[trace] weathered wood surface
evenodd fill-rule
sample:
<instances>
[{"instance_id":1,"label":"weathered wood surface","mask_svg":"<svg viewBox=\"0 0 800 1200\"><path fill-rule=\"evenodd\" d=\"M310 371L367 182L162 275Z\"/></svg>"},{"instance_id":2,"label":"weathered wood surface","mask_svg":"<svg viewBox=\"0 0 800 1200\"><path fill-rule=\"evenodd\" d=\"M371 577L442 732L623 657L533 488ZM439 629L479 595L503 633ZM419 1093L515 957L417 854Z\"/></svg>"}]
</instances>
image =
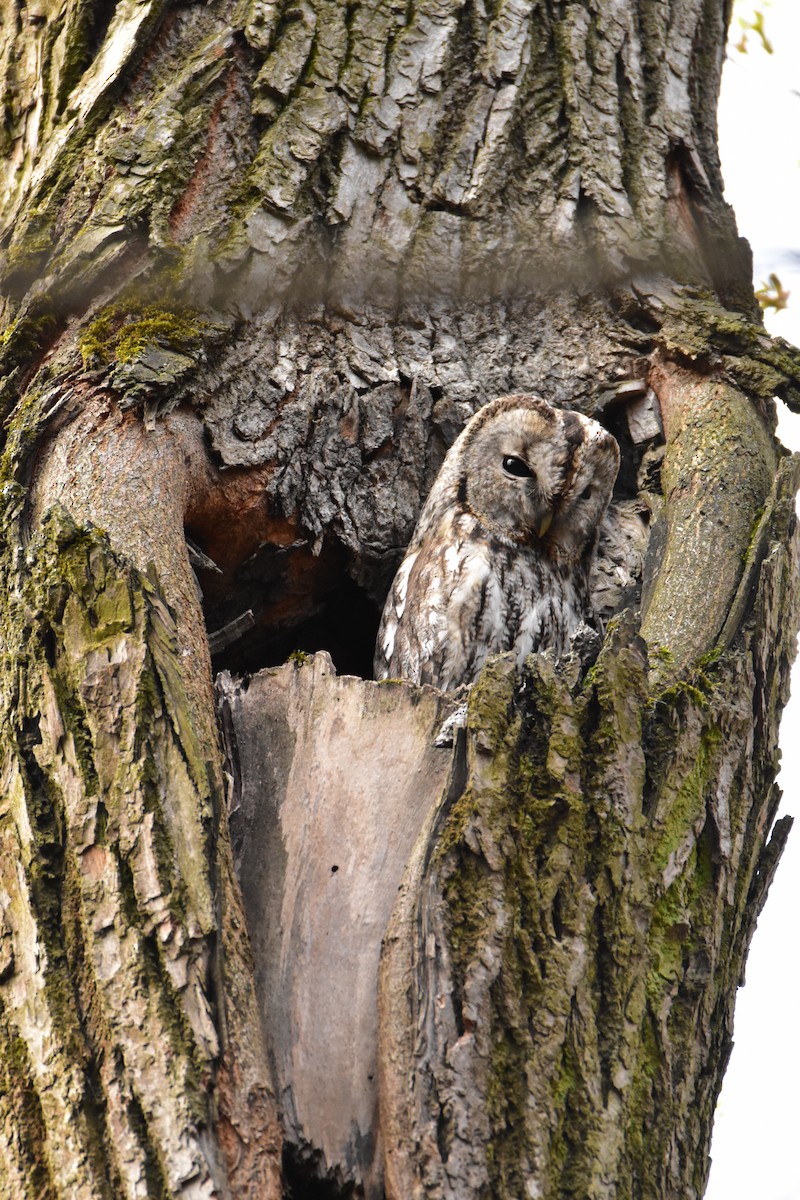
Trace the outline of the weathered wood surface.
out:
<instances>
[{"instance_id":1,"label":"weathered wood surface","mask_svg":"<svg viewBox=\"0 0 800 1200\"><path fill-rule=\"evenodd\" d=\"M301 663L262 672L243 682L223 675L217 683L234 780L231 819L234 858L250 929L263 1028L273 1060L286 1138L298 1159L308 1159L315 1172L340 1186L357 1185L368 1200L382 1197L382 1149L378 1111L378 966L382 941L411 852L430 813L441 801L451 774L452 748L434 743L455 702L433 691L337 676L327 655L319 654Z\"/></svg>"}]
</instances>

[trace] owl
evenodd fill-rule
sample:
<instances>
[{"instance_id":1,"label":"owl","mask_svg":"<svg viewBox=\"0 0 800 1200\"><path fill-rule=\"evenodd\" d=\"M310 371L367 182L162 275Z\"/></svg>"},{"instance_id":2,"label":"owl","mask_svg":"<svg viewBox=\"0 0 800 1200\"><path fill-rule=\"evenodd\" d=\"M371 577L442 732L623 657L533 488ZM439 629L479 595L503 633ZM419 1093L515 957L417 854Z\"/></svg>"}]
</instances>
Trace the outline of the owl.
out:
<instances>
[{"instance_id":1,"label":"owl","mask_svg":"<svg viewBox=\"0 0 800 1200\"><path fill-rule=\"evenodd\" d=\"M609 503L619 465L619 449L614 437L595 421L577 413L556 409L534 395L505 396L486 405L469 421L449 451L423 509L410 544L386 600L377 639L375 679L397 678L450 691L475 680L488 655L511 652L520 666L530 653L550 648L562 655L578 625L592 617L589 577L599 526Z\"/></svg>"}]
</instances>

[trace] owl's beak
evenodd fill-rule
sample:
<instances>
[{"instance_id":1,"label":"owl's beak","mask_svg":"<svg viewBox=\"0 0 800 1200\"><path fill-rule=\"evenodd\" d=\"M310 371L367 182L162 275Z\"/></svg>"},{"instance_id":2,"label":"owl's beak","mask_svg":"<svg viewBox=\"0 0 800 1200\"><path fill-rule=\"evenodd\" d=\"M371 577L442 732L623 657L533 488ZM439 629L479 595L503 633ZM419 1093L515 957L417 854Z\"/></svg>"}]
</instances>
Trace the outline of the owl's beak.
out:
<instances>
[{"instance_id":1,"label":"owl's beak","mask_svg":"<svg viewBox=\"0 0 800 1200\"><path fill-rule=\"evenodd\" d=\"M539 523L538 526L535 526L535 531L538 537L541 538L545 536L551 526L553 519L553 510L548 510Z\"/></svg>"}]
</instances>

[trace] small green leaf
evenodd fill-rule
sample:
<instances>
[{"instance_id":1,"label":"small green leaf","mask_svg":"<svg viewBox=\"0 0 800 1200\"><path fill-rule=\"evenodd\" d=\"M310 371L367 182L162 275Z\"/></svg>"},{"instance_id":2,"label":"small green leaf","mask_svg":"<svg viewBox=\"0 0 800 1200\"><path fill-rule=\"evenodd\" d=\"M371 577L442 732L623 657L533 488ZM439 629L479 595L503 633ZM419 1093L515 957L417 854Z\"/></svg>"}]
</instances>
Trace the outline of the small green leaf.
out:
<instances>
[{"instance_id":1,"label":"small green leaf","mask_svg":"<svg viewBox=\"0 0 800 1200\"><path fill-rule=\"evenodd\" d=\"M755 296L762 310L773 309L777 312L787 308L790 292L784 288L778 276L773 272L768 277L767 281L762 283L759 289L755 291Z\"/></svg>"}]
</instances>

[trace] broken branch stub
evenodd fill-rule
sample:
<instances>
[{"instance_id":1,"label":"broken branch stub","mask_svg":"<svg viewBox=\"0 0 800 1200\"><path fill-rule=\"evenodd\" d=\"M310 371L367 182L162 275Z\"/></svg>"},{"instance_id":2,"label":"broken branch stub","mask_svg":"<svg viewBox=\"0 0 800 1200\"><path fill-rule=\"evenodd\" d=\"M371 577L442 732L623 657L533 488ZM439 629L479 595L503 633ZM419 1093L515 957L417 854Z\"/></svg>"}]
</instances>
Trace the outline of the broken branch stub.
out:
<instances>
[{"instance_id":1,"label":"broken branch stub","mask_svg":"<svg viewBox=\"0 0 800 1200\"><path fill-rule=\"evenodd\" d=\"M331 1180L339 1187L357 1186L368 1200L382 1197L382 1152L378 1111L377 1045L378 1040L377 983L381 944L410 855L425 821L446 793L452 764L452 749L435 745L436 735L455 703L432 689L412 689L401 683L376 684L353 677L337 677L328 654L320 653L300 663L260 672L245 682L224 674L217 680L234 779L231 820L234 854L250 930L263 1028L271 1051L286 1138L301 1171Z\"/></svg>"}]
</instances>

